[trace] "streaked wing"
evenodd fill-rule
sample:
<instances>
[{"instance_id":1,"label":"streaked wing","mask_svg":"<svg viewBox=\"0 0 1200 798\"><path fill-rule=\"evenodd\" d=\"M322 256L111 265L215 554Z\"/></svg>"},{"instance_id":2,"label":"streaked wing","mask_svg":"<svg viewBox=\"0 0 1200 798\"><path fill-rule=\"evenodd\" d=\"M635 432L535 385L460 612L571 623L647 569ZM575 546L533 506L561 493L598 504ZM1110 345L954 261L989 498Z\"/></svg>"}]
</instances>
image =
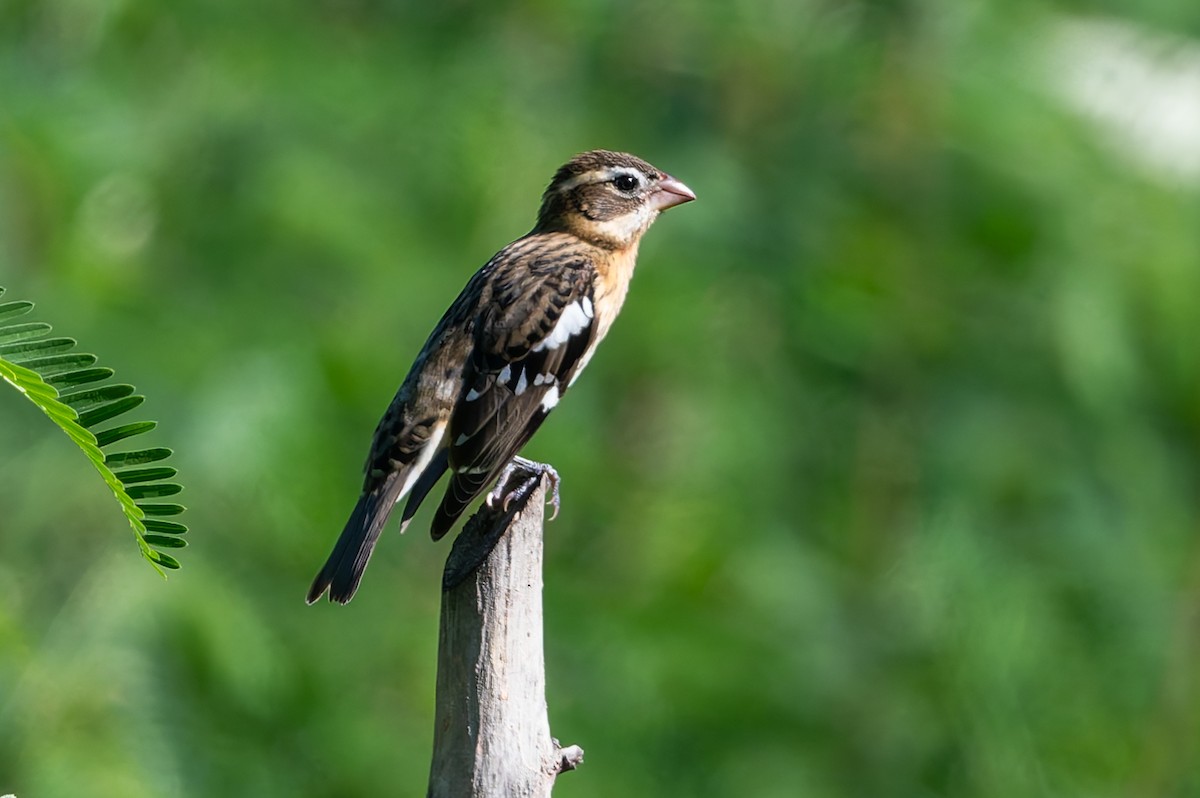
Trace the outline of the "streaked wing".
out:
<instances>
[{"instance_id":1,"label":"streaked wing","mask_svg":"<svg viewBox=\"0 0 1200 798\"><path fill-rule=\"evenodd\" d=\"M482 309L475 328L475 346L464 374L463 392L451 417L449 433L451 482L433 524L433 538L440 538L470 504L490 484L548 416L583 363L596 335L595 312L592 295L593 271L586 261L540 264L497 274L492 302Z\"/></svg>"}]
</instances>

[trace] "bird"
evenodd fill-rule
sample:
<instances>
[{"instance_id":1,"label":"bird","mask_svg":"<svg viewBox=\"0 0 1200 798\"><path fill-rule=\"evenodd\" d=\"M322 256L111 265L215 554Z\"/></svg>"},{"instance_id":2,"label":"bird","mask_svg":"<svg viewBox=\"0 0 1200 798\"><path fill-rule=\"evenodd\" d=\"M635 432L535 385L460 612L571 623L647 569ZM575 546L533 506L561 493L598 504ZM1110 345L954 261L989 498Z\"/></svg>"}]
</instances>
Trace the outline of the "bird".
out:
<instances>
[{"instance_id":1,"label":"bird","mask_svg":"<svg viewBox=\"0 0 1200 798\"><path fill-rule=\"evenodd\" d=\"M477 497L499 478L581 374L622 308L634 271L641 238L662 211L695 200L696 194L680 181L628 152L594 150L577 154L556 171L542 197L535 224L530 232L501 249L471 277L429 336L376 429L368 455L361 494L329 558L312 583L306 602L312 605L328 591L330 601L345 605L354 596L378 539L395 505L408 496L400 525L402 533L441 477L449 471L450 480L430 526L433 540L442 538Z\"/></svg>"}]
</instances>

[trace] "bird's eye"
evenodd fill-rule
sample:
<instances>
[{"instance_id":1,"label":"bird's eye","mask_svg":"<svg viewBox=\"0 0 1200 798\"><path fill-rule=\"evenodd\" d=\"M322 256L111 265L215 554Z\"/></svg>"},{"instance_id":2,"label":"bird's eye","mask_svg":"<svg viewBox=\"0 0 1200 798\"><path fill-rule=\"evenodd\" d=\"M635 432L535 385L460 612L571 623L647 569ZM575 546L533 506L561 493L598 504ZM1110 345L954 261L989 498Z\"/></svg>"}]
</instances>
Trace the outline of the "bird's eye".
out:
<instances>
[{"instance_id":1,"label":"bird's eye","mask_svg":"<svg viewBox=\"0 0 1200 798\"><path fill-rule=\"evenodd\" d=\"M621 174L613 179L613 184L619 191L626 192L630 192L635 190L640 187L640 182L637 177L629 174Z\"/></svg>"}]
</instances>

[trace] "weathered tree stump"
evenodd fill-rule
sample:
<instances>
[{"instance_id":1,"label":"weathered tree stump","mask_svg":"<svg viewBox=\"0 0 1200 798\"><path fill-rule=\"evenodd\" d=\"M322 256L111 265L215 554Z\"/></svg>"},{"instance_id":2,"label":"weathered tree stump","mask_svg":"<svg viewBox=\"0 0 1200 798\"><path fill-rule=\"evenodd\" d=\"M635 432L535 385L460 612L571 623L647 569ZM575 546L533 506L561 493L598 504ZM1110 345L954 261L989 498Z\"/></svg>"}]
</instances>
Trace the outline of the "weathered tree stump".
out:
<instances>
[{"instance_id":1,"label":"weathered tree stump","mask_svg":"<svg viewBox=\"0 0 1200 798\"><path fill-rule=\"evenodd\" d=\"M562 749L550 733L546 700L543 643L542 582L545 476L531 471L520 471L512 482L525 481L523 499L512 501L507 509L484 506L467 524L453 545L444 574L438 657L434 744L428 798L542 798L550 795L558 773L573 769L582 761L583 751L575 745Z\"/></svg>"}]
</instances>

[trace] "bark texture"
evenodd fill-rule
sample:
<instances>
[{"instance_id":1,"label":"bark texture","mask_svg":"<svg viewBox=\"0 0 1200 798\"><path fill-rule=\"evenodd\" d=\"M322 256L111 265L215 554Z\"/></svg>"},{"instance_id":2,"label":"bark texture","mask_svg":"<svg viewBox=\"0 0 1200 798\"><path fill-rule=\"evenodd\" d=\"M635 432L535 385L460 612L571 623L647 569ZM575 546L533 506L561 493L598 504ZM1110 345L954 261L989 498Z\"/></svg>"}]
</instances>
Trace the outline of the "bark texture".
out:
<instances>
[{"instance_id":1,"label":"bark texture","mask_svg":"<svg viewBox=\"0 0 1200 798\"><path fill-rule=\"evenodd\" d=\"M466 526L455 542L444 575L439 641L434 746L428 793L429 798L526 798L550 796L556 775L581 763L583 751L575 746L562 749L550 734L546 701L543 644L542 579L545 481L541 473L519 472L514 481L523 481L524 493L506 509L484 507Z\"/></svg>"}]
</instances>

